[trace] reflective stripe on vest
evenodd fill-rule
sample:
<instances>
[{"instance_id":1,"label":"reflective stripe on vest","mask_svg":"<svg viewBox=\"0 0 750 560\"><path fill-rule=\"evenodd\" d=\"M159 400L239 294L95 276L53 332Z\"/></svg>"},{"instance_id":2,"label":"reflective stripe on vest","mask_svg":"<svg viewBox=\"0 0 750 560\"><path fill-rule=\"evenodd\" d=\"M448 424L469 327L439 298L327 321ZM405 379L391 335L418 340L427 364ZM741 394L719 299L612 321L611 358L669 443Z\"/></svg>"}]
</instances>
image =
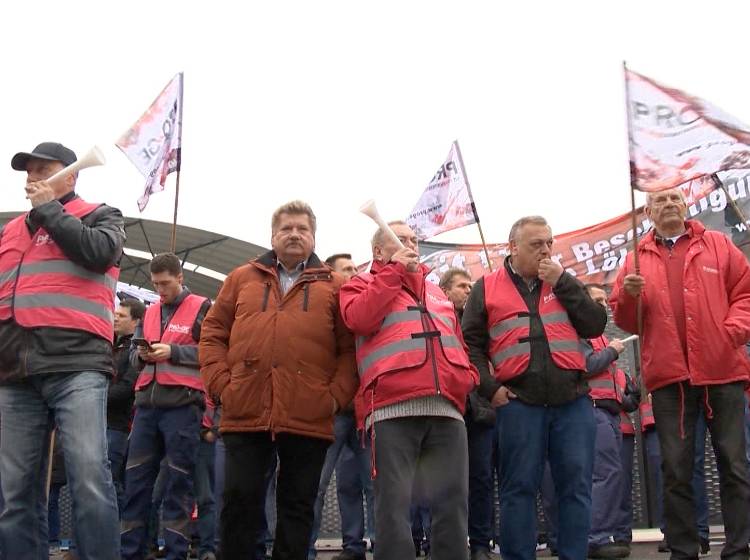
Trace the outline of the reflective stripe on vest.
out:
<instances>
[{"instance_id":1,"label":"reflective stripe on vest","mask_svg":"<svg viewBox=\"0 0 750 560\"><path fill-rule=\"evenodd\" d=\"M197 342L192 338L192 328L206 298L189 293L180 304L161 333L161 302L154 303L147 309L143 321L143 336L150 342L159 342L165 344L175 344L183 346L197 346ZM200 367L195 367L175 364L167 360L147 365L141 373L135 385L135 390L140 390L151 383L155 375L158 383L162 385L179 385L203 391L204 387L200 374Z\"/></svg>"},{"instance_id":2,"label":"reflective stripe on vest","mask_svg":"<svg viewBox=\"0 0 750 560\"><path fill-rule=\"evenodd\" d=\"M531 320L529 311L515 284L504 267L485 277L485 305L487 313L490 339L489 356L495 371L495 377L501 381L506 381L524 372L529 366L531 347L529 339ZM576 370L585 370L585 360L580 340L568 317L567 313L551 290L550 286L545 283L542 287L539 303L539 317L542 323L551 355L555 364L561 369Z\"/></svg>"},{"instance_id":3,"label":"reflective stripe on vest","mask_svg":"<svg viewBox=\"0 0 750 560\"><path fill-rule=\"evenodd\" d=\"M356 351L358 368L363 386L367 386L378 376L387 372L422 365L428 357L427 345L432 344L436 351L441 352L448 362L466 368L470 368L467 356L460 341L455 334L458 325L453 306L438 287L426 281L425 285L426 299L421 305L403 289L392 303L391 310L384 318L377 332L370 336L357 336L356 341ZM361 278L371 282L371 276L360 275Z\"/></svg>"},{"instance_id":4,"label":"reflective stripe on vest","mask_svg":"<svg viewBox=\"0 0 750 560\"><path fill-rule=\"evenodd\" d=\"M607 399L622 403L624 391L625 378L625 374L616 368L616 361L612 361L605 370L599 372L588 380L588 384L591 389L590 396L593 400ZM609 345L609 341L606 336L602 335L589 341L595 353L604 351ZM620 381L622 388L618 385L618 374L622 374Z\"/></svg>"},{"instance_id":5,"label":"reflective stripe on vest","mask_svg":"<svg viewBox=\"0 0 750 560\"><path fill-rule=\"evenodd\" d=\"M93 272L70 261L46 231L40 227L32 236L26 225L26 213L7 223L0 241L0 320L14 319L17 324L26 328L44 327L74 329L88 332L111 342L113 338L114 298L119 268L112 266L104 273ZM65 213L83 219L101 205L88 203L79 198L75 198L64 205Z\"/></svg>"}]
</instances>

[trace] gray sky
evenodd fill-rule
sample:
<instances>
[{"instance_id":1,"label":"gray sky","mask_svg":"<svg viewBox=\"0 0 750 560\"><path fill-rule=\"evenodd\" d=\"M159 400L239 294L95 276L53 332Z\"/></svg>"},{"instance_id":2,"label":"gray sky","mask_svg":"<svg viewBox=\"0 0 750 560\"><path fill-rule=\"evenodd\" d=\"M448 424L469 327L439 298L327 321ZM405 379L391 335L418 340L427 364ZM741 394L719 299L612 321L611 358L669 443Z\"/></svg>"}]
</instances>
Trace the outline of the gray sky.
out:
<instances>
[{"instance_id":1,"label":"gray sky","mask_svg":"<svg viewBox=\"0 0 750 560\"><path fill-rule=\"evenodd\" d=\"M457 137L488 242L505 240L512 221L525 214L544 214L558 233L591 225L630 209L622 59L634 70L706 99L749 123L747 55L743 55L750 6L746 3L674 1L586 2L295 1L285 2L88 2L73 0L64 2L6 3L2 10L0 41L5 76L0 107L3 130L0 140L2 210L25 210L24 175L9 169L10 156L47 140L61 141L81 154L94 144L100 144L108 157L107 166L81 172L78 192L90 201L106 201L133 217L144 180L113 142L137 119L176 72L185 71L183 154L179 222L269 246L271 211L288 200L301 197L312 205L318 217L317 251L323 258L332 252L351 251L359 262L367 259L374 224L357 210L361 202L374 197L385 219L405 218ZM171 222L174 189L171 175L166 192L154 195L142 217ZM471 243L480 240L475 225L435 239Z\"/></svg>"}]
</instances>

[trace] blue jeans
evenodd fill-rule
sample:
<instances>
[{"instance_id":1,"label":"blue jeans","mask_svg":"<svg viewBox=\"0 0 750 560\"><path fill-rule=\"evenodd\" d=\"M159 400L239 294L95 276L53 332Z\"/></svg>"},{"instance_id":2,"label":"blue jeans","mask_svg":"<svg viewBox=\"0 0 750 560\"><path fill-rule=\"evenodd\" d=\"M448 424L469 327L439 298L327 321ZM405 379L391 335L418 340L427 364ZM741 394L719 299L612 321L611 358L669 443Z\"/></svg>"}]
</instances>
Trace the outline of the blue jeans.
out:
<instances>
[{"instance_id":1,"label":"blue jeans","mask_svg":"<svg viewBox=\"0 0 750 560\"><path fill-rule=\"evenodd\" d=\"M635 436L630 434L623 434L621 450L621 459L623 476L622 497L618 509L617 521L613 537L615 542L623 542L628 544L632 542L632 527L633 517L632 500L633 468Z\"/></svg>"},{"instance_id":2,"label":"blue jeans","mask_svg":"<svg viewBox=\"0 0 750 560\"><path fill-rule=\"evenodd\" d=\"M64 451L68 483L73 503L74 532L76 536L78 557L84 560L119 560L120 554L116 499L107 457L106 422L106 403L108 380L101 372L86 372L36 375L18 383L0 386L0 465L2 492L6 506L0 515L0 546L7 558L48 559L48 542L39 538L42 533L46 536L46 527L40 528L39 508L39 502L46 502L43 496L51 421L53 417L61 436L60 440Z\"/></svg>"},{"instance_id":3,"label":"blue jeans","mask_svg":"<svg viewBox=\"0 0 750 560\"><path fill-rule=\"evenodd\" d=\"M119 430L107 429L108 456L113 483L115 488L117 497L118 511L121 515L124 503L124 485L125 465L127 456L128 444L128 433Z\"/></svg>"},{"instance_id":4,"label":"blue jeans","mask_svg":"<svg viewBox=\"0 0 750 560\"><path fill-rule=\"evenodd\" d=\"M537 521L536 502L546 459L548 458L557 496L559 518L558 551L561 560L586 559L591 510L591 489L596 428L593 413L593 405L588 396L582 396L571 402L557 407L532 406L515 399L496 409L498 430L497 446L500 465L500 550L504 560L534 560L536 556L536 525Z\"/></svg>"},{"instance_id":5,"label":"blue jeans","mask_svg":"<svg viewBox=\"0 0 750 560\"><path fill-rule=\"evenodd\" d=\"M589 546L600 546L611 542L618 520L618 509L616 505L620 503L622 496L623 477L622 466L622 437L619 414L614 414L604 409L595 407L594 412L596 423L596 436L592 491L592 514L591 527L589 535Z\"/></svg>"},{"instance_id":6,"label":"blue jeans","mask_svg":"<svg viewBox=\"0 0 750 560\"><path fill-rule=\"evenodd\" d=\"M366 549L365 534L365 513L363 507L363 494L367 502L367 531L370 538L374 537L373 527L374 523L372 483L370 477L370 458L369 447L363 448L357 432L355 418L350 414L337 414L334 419L334 434L335 440L328 449L322 471L314 510L315 514L308 555L308 559L316 558L315 543L319 534L326 492L335 469L337 477L337 491L341 520L342 548L357 553L364 553Z\"/></svg>"},{"instance_id":7,"label":"blue jeans","mask_svg":"<svg viewBox=\"0 0 750 560\"><path fill-rule=\"evenodd\" d=\"M186 556L189 542L188 527L193 508L193 475L198 447L202 412L197 405L186 405L181 407L166 409L137 407L131 435L126 471L126 495L122 518L122 560L140 560L147 543L147 526L152 503L153 490L163 455L167 458L167 479L163 507L163 524L168 560L182 559Z\"/></svg>"},{"instance_id":8,"label":"blue jeans","mask_svg":"<svg viewBox=\"0 0 750 560\"><path fill-rule=\"evenodd\" d=\"M493 430L491 426L475 423L469 414L466 418L467 437L469 458L469 487L468 516L468 530L470 549L474 551L481 549L489 550L492 537L493 493L492 462Z\"/></svg>"},{"instance_id":9,"label":"blue jeans","mask_svg":"<svg viewBox=\"0 0 750 560\"><path fill-rule=\"evenodd\" d=\"M194 489L197 508L197 520L196 527L199 541L198 556L208 552L215 552L215 536L216 518L214 492L215 442L200 440L194 474Z\"/></svg>"},{"instance_id":10,"label":"blue jeans","mask_svg":"<svg viewBox=\"0 0 750 560\"><path fill-rule=\"evenodd\" d=\"M261 524L261 528L253 558L250 560L266 560L266 551L271 549L274 541L275 525L275 504L277 460L273 460L266 477L266 500L264 514ZM221 437L217 442L215 448L215 488L216 512L215 537L216 549L219 545L220 525L220 515L223 505L224 482L225 478L226 450L224 441Z\"/></svg>"}]
</instances>

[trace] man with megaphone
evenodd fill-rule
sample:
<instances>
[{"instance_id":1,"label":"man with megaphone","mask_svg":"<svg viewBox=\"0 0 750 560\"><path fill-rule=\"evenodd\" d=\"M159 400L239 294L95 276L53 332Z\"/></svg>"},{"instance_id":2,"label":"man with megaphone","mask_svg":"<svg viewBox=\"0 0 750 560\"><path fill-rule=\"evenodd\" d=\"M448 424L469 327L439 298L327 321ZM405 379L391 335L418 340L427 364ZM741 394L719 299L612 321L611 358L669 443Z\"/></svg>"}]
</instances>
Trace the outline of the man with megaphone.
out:
<instances>
[{"instance_id":1,"label":"man with megaphone","mask_svg":"<svg viewBox=\"0 0 750 560\"><path fill-rule=\"evenodd\" d=\"M112 346L115 291L125 236L122 212L106 205L88 203L74 193L78 167L68 168L78 160L74 152L60 143L44 142L30 152L21 152L12 157L11 168L27 173L25 191L33 209L10 221L0 232L0 466L0 479L5 504L0 515L0 548L7 558L47 558L46 523L40 523L39 505L45 492L45 477L51 420L57 425L65 458L69 486L73 502L73 525L79 559L119 560L119 527L116 497L107 458L106 409L108 378L113 372Z\"/></svg>"}]
</instances>

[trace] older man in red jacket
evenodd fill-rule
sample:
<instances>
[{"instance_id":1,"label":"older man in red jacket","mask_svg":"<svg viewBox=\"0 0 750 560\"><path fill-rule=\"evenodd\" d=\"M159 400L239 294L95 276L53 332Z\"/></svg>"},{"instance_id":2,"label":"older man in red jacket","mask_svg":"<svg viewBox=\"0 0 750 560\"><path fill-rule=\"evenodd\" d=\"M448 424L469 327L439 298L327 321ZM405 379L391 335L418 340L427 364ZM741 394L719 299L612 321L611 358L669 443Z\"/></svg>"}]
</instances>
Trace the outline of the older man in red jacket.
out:
<instances>
[{"instance_id":1,"label":"older man in red jacket","mask_svg":"<svg viewBox=\"0 0 750 560\"><path fill-rule=\"evenodd\" d=\"M419 264L416 235L404 222L391 222L391 227L405 247L401 248L382 230L377 231L372 241L374 259L370 272L356 276L341 288L340 296L342 316L347 326L357 335L356 354L361 386L356 401L358 422L371 429L375 496L376 560L392 560L414 557L409 513L412 491L418 465L426 487L432 515L431 551L433 560L464 560L468 558L467 533L468 457L466 431L463 416L467 396L478 381L478 374L469 361L453 306L437 285L424 281L429 270Z\"/></svg>"},{"instance_id":2,"label":"older man in red jacket","mask_svg":"<svg viewBox=\"0 0 750 560\"><path fill-rule=\"evenodd\" d=\"M726 536L722 559L748 559L750 484L745 453L744 416L744 389L750 370L744 345L750 337L750 266L741 252L721 233L707 230L698 222L686 219L686 204L680 189L649 194L645 212L655 227L639 244L640 273L635 270L631 254L620 272L610 300L616 324L629 332L638 332L638 305L642 314L642 354L644 382L651 395L661 449L664 477L664 512L667 540L673 559L698 558L699 542L691 483L696 419L702 408L708 423L719 466L722 507Z\"/></svg>"}]
</instances>

